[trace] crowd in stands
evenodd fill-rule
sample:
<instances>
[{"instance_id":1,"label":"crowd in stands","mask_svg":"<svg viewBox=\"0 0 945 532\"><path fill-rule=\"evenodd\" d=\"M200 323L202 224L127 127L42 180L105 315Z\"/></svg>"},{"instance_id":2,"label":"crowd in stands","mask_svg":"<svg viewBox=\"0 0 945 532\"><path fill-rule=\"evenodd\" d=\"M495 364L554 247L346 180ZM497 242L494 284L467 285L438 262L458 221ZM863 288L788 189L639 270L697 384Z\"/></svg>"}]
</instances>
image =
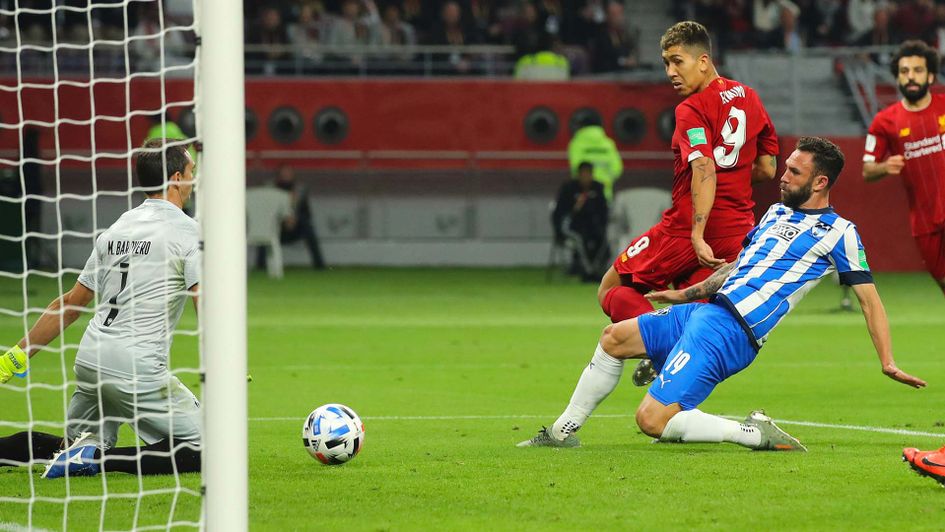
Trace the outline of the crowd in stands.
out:
<instances>
[{"instance_id":1,"label":"crowd in stands","mask_svg":"<svg viewBox=\"0 0 945 532\"><path fill-rule=\"evenodd\" d=\"M796 52L805 47L894 45L908 39L922 39L945 51L945 2L928 0L674 0L672 13L678 20L691 19L700 21L711 30L722 49L781 49Z\"/></svg>"},{"instance_id":2,"label":"crowd in stands","mask_svg":"<svg viewBox=\"0 0 945 532\"><path fill-rule=\"evenodd\" d=\"M570 74L610 73L645 67L659 68L658 59L639 57L639 22L626 8L633 0L376 0L244 0L247 72L253 74L341 73L362 71L403 73L418 72L418 64L433 65L433 72L455 75L497 73L482 66L487 53L474 54L455 48L422 53L402 47L412 45L505 45L514 60L539 53L551 53L550 63L565 61ZM829 46L895 45L908 37L924 39L945 52L945 0L672 0L663 4L675 20L697 19L712 31L720 52L742 49L781 49L794 52L806 47ZM132 36L155 35L163 20L164 28L186 26L193 22L192 0L163 0L160 11L157 2L129 2L111 0L0 0L0 11L17 8L56 9L54 16L43 13L0 14L0 43L15 43L17 27L23 42L51 42L54 27L57 42L88 42L89 37L100 40L126 39L125 27ZM164 36L165 65L186 63L193 52L193 31L165 31ZM128 46L134 70L152 69L160 62L158 37L132 40ZM75 55L78 65L87 60L80 49ZM102 44L103 48L122 48L114 44Z\"/></svg>"},{"instance_id":3,"label":"crowd in stands","mask_svg":"<svg viewBox=\"0 0 945 532\"><path fill-rule=\"evenodd\" d=\"M268 73L297 68L286 60L302 60L307 68L316 67L327 58L315 45L320 44L332 48L336 66L347 59L353 67L360 67L361 62L373 60L379 62L423 60L411 54L395 54L391 57L339 53L339 47L410 45L505 45L514 47L516 57L551 50L565 54L579 72L608 72L634 67L637 63L637 31L627 18L622 3L590 0L582 5L556 0L501 1L485 0L395 0L378 4L373 0L286 0L281 2L248 2L244 5L247 23L248 69ZM449 74L477 73L475 58L459 53L433 54L430 59Z\"/></svg>"}]
</instances>

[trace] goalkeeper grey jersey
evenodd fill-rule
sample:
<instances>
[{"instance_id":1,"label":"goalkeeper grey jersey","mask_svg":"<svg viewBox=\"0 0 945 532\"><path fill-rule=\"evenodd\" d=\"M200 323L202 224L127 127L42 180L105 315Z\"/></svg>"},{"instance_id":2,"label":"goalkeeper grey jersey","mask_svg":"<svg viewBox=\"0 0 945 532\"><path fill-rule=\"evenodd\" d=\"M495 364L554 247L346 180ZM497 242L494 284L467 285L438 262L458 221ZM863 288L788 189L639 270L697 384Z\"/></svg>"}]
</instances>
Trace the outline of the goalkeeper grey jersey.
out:
<instances>
[{"instance_id":1,"label":"goalkeeper grey jersey","mask_svg":"<svg viewBox=\"0 0 945 532\"><path fill-rule=\"evenodd\" d=\"M200 258L200 243L197 223L172 203L157 199L146 199L141 205L125 213L108 229L99 236L78 281L96 293L96 311L81 340L76 360L77 365L99 370L105 375L138 382L143 391L149 383L160 385L168 376L168 359L174 331L189 297L185 291L199 282Z\"/></svg>"}]
</instances>

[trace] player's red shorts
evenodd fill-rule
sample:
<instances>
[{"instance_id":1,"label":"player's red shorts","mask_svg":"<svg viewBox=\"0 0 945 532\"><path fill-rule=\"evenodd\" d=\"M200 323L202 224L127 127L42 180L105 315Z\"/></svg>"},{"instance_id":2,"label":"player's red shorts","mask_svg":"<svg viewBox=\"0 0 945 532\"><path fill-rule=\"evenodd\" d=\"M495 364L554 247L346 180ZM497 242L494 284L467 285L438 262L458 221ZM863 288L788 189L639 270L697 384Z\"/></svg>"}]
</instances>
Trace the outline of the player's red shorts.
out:
<instances>
[{"instance_id":1,"label":"player's red shorts","mask_svg":"<svg viewBox=\"0 0 945 532\"><path fill-rule=\"evenodd\" d=\"M624 279L630 275L632 283L641 284L653 290L665 290L671 285L678 289L684 288L698 283L707 278L714 270L700 266L689 237L679 237L666 234L664 225L657 224L635 239L631 243L614 261L614 268ZM724 259L728 262L733 262L741 250L745 235L705 240L712 249L715 257Z\"/></svg>"},{"instance_id":2,"label":"player's red shorts","mask_svg":"<svg viewBox=\"0 0 945 532\"><path fill-rule=\"evenodd\" d=\"M928 272L937 280L945 279L945 227L935 232L921 235L914 237Z\"/></svg>"}]
</instances>

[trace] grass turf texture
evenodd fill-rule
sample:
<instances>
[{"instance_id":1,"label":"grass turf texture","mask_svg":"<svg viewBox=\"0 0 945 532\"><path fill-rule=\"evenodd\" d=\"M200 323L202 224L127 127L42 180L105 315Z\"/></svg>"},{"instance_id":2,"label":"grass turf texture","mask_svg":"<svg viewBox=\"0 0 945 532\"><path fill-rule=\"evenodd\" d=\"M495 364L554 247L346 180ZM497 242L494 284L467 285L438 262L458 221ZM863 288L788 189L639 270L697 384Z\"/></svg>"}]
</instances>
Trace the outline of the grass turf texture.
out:
<instances>
[{"instance_id":1,"label":"grass turf texture","mask_svg":"<svg viewBox=\"0 0 945 532\"><path fill-rule=\"evenodd\" d=\"M752 452L733 445L656 445L637 431L631 415L644 392L625 379L580 433L584 447L568 450L514 448L542 425L551 423L565 405L606 321L596 305L595 286L560 282L548 284L539 270L351 269L317 273L292 271L279 283L254 274L250 281L249 332L250 360L250 521L252 530L339 529L363 530L603 528L920 529L941 530L945 521L944 492L934 482L917 476L898 460L903 446L933 448L945 444L944 438L782 424L810 448L808 454ZM945 300L925 274L877 275L892 324L894 347L900 367L929 381L926 390L913 390L882 376L861 314L835 312L841 294L827 279L779 326L753 366L719 386L702 408L707 412L741 416L762 406L777 419L894 428L945 435L945 363ZM300 423L313 408L328 401L348 404L364 418L367 430L363 453L343 467L325 467L310 458L300 444ZM136 497L140 491L175 487L173 477L143 478L117 474L104 477L70 479L72 495L101 495L103 488L132 498L109 500L104 516L106 529L167 524L172 495ZM70 501L65 518L61 502L38 502L33 508L31 525L42 528L97 529L102 513L100 501ZM38 466L32 471L0 467L0 496L63 497L67 483L40 479ZM61 420L64 407L62 391L34 388L30 396L34 419ZM0 389L3 422L27 420L21 380ZM57 353L44 353L34 360L33 383L61 383L63 371ZM196 340L178 335L173 353L174 366L193 365ZM27 505L1 502L0 524L27 525ZM43 306L55 293L55 282L30 281L30 306ZM200 500L183 494L176 500L175 520L197 520ZM22 308L20 284L0 284L0 307ZM3 317L0 332L10 343L22 333L21 321ZM199 490L199 478L191 474L179 480L184 487ZM79 341L81 321L67 334L69 344ZM197 391L197 375L183 374L182 380ZM196 320L189 310L181 326L192 329ZM120 444L134 441L127 429ZM71 350L65 372L71 378Z\"/></svg>"}]
</instances>

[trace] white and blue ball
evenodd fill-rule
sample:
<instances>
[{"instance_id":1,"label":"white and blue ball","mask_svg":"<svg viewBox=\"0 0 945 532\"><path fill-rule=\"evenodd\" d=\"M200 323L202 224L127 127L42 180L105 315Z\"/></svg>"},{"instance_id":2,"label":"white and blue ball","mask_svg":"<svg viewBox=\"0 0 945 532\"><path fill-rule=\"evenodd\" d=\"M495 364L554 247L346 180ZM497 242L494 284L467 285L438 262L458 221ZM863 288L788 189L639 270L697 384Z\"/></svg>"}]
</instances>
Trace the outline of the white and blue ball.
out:
<instances>
[{"instance_id":1,"label":"white and blue ball","mask_svg":"<svg viewBox=\"0 0 945 532\"><path fill-rule=\"evenodd\" d=\"M356 456L363 445L364 439L364 425L358 415L349 407L339 404L327 404L317 408L307 417L303 426L302 434L303 444L310 455L325 465L340 465L350 460Z\"/></svg>"}]
</instances>

